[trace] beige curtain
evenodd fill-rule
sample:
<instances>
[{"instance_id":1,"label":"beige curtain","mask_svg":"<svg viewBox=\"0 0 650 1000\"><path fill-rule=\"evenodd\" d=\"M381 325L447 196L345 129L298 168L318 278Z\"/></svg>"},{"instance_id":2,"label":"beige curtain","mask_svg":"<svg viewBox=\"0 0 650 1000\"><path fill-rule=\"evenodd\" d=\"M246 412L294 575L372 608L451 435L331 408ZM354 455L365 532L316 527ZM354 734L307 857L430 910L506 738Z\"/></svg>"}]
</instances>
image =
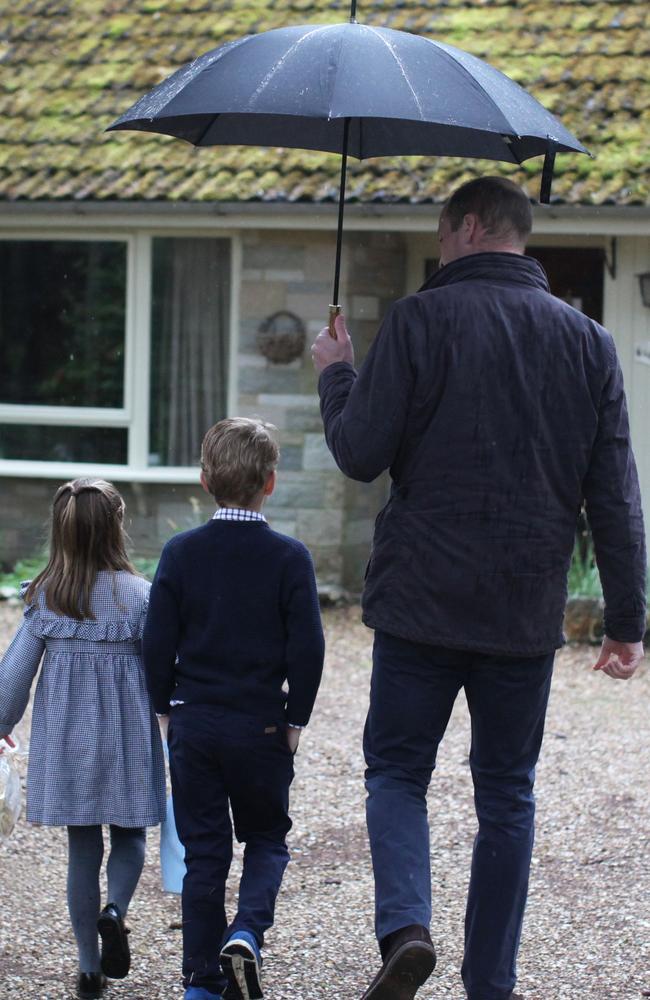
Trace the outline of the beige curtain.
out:
<instances>
[{"instance_id":1,"label":"beige curtain","mask_svg":"<svg viewBox=\"0 0 650 1000\"><path fill-rule=\"evenodd\" d=\"M176 238L168 241L171 245L167 258L166 281L162 292L161 327L154 339L161 348L163 366L158 383L158 390L162 395L156 407L159 425L155 435L161 447L162 464L176 466L195 465L199 458L201 440L207 428L226 415L228 332L230 304L230 241L199 238Z\"/></svg>"}]
</instances>

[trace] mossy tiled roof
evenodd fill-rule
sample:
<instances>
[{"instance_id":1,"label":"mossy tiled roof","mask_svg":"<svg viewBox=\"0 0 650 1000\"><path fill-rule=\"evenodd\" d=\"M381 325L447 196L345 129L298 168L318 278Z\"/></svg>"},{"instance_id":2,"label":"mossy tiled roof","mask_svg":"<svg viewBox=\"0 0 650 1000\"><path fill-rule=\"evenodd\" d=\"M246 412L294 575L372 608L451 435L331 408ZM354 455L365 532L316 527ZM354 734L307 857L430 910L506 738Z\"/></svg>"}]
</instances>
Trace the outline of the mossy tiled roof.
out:
<instances>
[{"instance_id":1,"label":"mossy tiled roof","mask_svg":"<svg viewBox=\"0 0 650 1000\"><path fill-rule=\"evenodd\" d=\"M179 140L137 132L105 133L104 129L139 97L182 64L216 46L243 35L291 24L342 22L348 18L348 5L306 0L42 0L15 0L5 6L0 24L0 200L229 202L328 201L338 198L339 157L295 150L283 152L252 147L216 147L198 150ZM478 55L517 81L554 113L595 155L594 160L573 153L558 156L552 201L576 204L650 205L650 5L647 0L440 0L427 4L413 0L359 0L357 18L367 23L429 35ZM454 185L479 173L502 171L538 194L542 158L528 161L519 169L483 161L405 157L349 163L348 199L360 201L430 202L443 200Z\"/></svg>"}]
</instances>

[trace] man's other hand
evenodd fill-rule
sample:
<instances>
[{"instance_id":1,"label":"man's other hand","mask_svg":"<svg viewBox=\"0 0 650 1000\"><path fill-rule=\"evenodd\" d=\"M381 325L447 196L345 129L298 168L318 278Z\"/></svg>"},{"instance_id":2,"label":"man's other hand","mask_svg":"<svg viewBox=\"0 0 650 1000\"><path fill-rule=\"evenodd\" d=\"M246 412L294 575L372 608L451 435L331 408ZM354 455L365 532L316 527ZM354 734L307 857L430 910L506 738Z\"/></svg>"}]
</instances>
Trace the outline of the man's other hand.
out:
<instances>
[{"instance_id":1,"label":"man's other hand","mask_svg":"<svg viewBox=\"0 0 650 1000\"><path fill-rule=\"evenodd\" d=\"M632 643L619 642L605 637L602 643L600 654L592 670L601 670L612 678L625 680L631 678L644 657L644 648L642 642Z\"/></svg>"},{"instance_id":2,"label":"man's other hand","mask_svg":"<svg viewBox=\"0 0 650 1000\"><path fill-rule=\"evenodd\" d=\"M329 334L329 330L326 326L318 335L311 349L312 360L316 371L320 374L328 365L338 362L346 362L354 365L354 353L352 343L345 324L344 316L340 313L335 319L335 328L337 339L333 339Z\"/></svg>"}]
</instances>

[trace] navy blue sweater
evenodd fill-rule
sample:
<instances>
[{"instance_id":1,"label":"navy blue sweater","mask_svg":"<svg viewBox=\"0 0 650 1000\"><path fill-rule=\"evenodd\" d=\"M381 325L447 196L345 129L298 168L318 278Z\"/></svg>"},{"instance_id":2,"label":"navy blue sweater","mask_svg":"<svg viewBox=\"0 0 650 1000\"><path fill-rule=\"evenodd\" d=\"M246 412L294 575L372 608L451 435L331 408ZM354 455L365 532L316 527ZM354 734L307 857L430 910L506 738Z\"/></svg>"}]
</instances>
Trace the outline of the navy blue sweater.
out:
<instances>
[{"instance_id":1,"label":"navy blue sweater","mask_svg":"<svg viewBox=\"0 0 650 1000\"><path fill-rule=\"evenodd\" d=\"M156 712L167 714L171 700L229 707L276 722L284 720L297 725L305 725L309 719L320 682L325 648L311 554L301 542L273 531L264 521L248 522L212 520L197 529L177 535L166 544L153 582L143 640L143 654L148 686ZM288 680L289 694L282 687Z\"/></svg>"}]
</instances>

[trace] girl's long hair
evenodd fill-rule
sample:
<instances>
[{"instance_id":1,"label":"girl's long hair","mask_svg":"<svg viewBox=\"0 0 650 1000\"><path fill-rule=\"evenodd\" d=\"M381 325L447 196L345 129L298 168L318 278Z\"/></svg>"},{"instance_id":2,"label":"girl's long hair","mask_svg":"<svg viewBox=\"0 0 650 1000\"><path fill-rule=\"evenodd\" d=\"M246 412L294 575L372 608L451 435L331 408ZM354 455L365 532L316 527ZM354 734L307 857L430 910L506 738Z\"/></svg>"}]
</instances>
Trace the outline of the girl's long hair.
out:
<instances>
[{"instance_id":1,"label":"girl's long hair","mask_svg":"<svg viewBox=\"0 0 650 1000\"><path fill-rule=\"evenodd\" d=\"M101 570L116 571L123 570L138 575L126 554L126 539L123 527L124 503L122 497L112 484L101 479L83 478L66 483L57 490L53 502L49 561L45 568L30 584L25 595L26 602L31 603L44 591L47 607L55 613L79 620L95 618L91 608L91 597L97 574Z\"/></svg>"}]
</instances>

